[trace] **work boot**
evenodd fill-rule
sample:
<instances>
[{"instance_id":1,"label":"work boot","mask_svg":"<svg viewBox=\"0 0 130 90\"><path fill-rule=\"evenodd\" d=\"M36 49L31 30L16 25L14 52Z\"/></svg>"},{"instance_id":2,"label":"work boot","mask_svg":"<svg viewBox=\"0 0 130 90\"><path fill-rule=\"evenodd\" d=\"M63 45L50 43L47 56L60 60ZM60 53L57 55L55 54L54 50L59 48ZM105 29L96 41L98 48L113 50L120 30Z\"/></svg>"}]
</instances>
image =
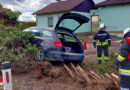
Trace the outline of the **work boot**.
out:
<instances>
[{"instance_id":1,"label":"work boot","mask_svg":"<svg viewBox=\"0 0 130 90\"><path fill-rule=\"evenodd\" d=\"M104 56L104 61L110 61L110 58L108 56Z\"/></svg>"},{"instance_id":2,"label":"work boot","mask_svg":"<svg viewBox=\"0 0 130 90\"><path fill-rule=\"evenodd\" d=\"M98 64L101 64L102 62L102 60L98 60Z\"/></svg>"}]
</instances>

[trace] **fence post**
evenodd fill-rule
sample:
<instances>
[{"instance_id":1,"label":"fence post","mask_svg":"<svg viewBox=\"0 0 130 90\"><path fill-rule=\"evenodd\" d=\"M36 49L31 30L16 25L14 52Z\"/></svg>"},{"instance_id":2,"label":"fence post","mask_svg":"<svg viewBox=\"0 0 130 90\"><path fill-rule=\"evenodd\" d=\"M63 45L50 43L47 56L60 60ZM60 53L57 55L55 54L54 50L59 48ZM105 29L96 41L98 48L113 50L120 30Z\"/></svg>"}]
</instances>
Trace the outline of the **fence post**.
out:
<instances>
[{"instance_id":1,"label":"fence post","mask_svg":"<svg viewBox=\"0 0 130 90\"><path fill-rule=\"evenodd\" d=\"M3 62L2 65L2 73L3 81L4 87L3 85L4 89L5 90L12 90L12 82L11 69L11 63L7 61L8 62Z\"/></svg>"}]
</instances>

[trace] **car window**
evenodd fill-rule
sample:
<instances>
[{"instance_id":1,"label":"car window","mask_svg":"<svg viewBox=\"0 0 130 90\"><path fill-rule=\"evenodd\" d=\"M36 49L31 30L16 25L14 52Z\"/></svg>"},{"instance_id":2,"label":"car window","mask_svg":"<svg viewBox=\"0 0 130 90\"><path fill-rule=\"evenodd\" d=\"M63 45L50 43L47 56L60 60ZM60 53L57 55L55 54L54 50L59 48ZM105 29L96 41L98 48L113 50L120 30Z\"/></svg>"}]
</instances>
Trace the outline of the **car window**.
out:
<instances>
[{"instance_id":1,"label":"car window","mask_svg":"<svg viewBox=\"0 0 130 90\"><path fill-rule=\"evenodd\" d=\"M42 31L42 35L40 36L48 38L52 38L52 32L45 30L47 31Z\"/></svg>"},{"instance_id":2,"label":"car window","mask_svg":"<svg viewBox=\"0 0 130 90\"><path fill-rule=\"evenodd\" d=\"M59 27L63 27L67 28L71 30L75 30L80 24L80 23L72 19L65 19L60 23Z\"/></svg>"},{"instance_id":3,"label":"car window","mask_svg":"<svg viewBox=\"0 0 130 90\"><path fill-rule=\"evenodd\" d=\"M64 41L67 42L76 42L76 40L72 37L68 35L64 35Z\"/></svg>"},{"instance_id":4,"label":"car window","mask_svg":"<svg viewBox=\"0 0 130 90\"><path fill-rule=\"evenodd\" d=\"M28 28L22 31L27 32L33 31L32 30L32 28Z\"/></svg>"},{"instance_id":5,"label":"car window","mask_svg":"<svg viewBox=\"0 0 130 90\"><path fill-rule=\"evenodd\" d=\"M36 32L30 32L33 34L37 36L40 36L40 31Z\"/></svg>"},{"instance_id":6,"label":"car window","mask_svg":"<svg viewBox=\"0 0 130 90\"><path fill-rule=\"evenodd\" d=\"M62 39L64 37L60 34L58 34L58 38Z\"/></svg>"},{"instance_id":7,"label":"car window","mask_svg":"<svg viewBox=\"0 0 130 90\"><path fill-rule=\"evenodd\" d=\"M40 36L40 30L33 28L28 28L23 31L25 32L29 32L35 35L36 36Z\"/></svg>"}]
</instances>

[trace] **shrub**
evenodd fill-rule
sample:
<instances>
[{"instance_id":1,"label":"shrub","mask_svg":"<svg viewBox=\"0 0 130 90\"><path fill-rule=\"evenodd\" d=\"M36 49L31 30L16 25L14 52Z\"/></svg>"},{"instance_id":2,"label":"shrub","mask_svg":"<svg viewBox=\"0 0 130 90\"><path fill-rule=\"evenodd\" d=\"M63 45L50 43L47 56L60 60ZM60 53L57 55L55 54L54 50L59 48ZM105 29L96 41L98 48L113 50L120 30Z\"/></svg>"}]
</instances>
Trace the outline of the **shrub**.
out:
<instances>
[{"instance_id":1,"label":"shrub","mask_svg":"<svg viewBox=\"0 0 130 90\"><path fill-rule=\"evenodd\" d=\"M28 56L27 55L31 54L31 57L33 53L33 57L36 52L37 54L37 49L35 45L30 45L32 44L28 41L35 36L29 33L22 32L22 31L15 27L10 27L12 26L5 27L4 25L0 25L0 62L6 61L10 61L21 60L26 59L24 58Z\"/></svg>"}]
</instances>

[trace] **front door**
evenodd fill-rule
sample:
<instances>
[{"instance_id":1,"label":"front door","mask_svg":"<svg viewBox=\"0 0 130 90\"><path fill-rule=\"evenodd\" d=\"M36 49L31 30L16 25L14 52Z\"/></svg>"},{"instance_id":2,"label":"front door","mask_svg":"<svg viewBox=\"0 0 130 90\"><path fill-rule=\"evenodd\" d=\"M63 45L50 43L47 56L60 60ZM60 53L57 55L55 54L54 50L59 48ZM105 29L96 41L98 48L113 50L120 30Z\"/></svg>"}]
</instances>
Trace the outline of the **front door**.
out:
<instances>
[{"instance_id":1,"label":"front door","mask_svg":"<svg viewBox=\"0 0 130 90\"><path fill-rule=\"evenodd\" d=\"M97 32L98 28L99 16L98 15L95 15L91 16L91 31L93 32Z\"/></svg>"}]
</instances>

